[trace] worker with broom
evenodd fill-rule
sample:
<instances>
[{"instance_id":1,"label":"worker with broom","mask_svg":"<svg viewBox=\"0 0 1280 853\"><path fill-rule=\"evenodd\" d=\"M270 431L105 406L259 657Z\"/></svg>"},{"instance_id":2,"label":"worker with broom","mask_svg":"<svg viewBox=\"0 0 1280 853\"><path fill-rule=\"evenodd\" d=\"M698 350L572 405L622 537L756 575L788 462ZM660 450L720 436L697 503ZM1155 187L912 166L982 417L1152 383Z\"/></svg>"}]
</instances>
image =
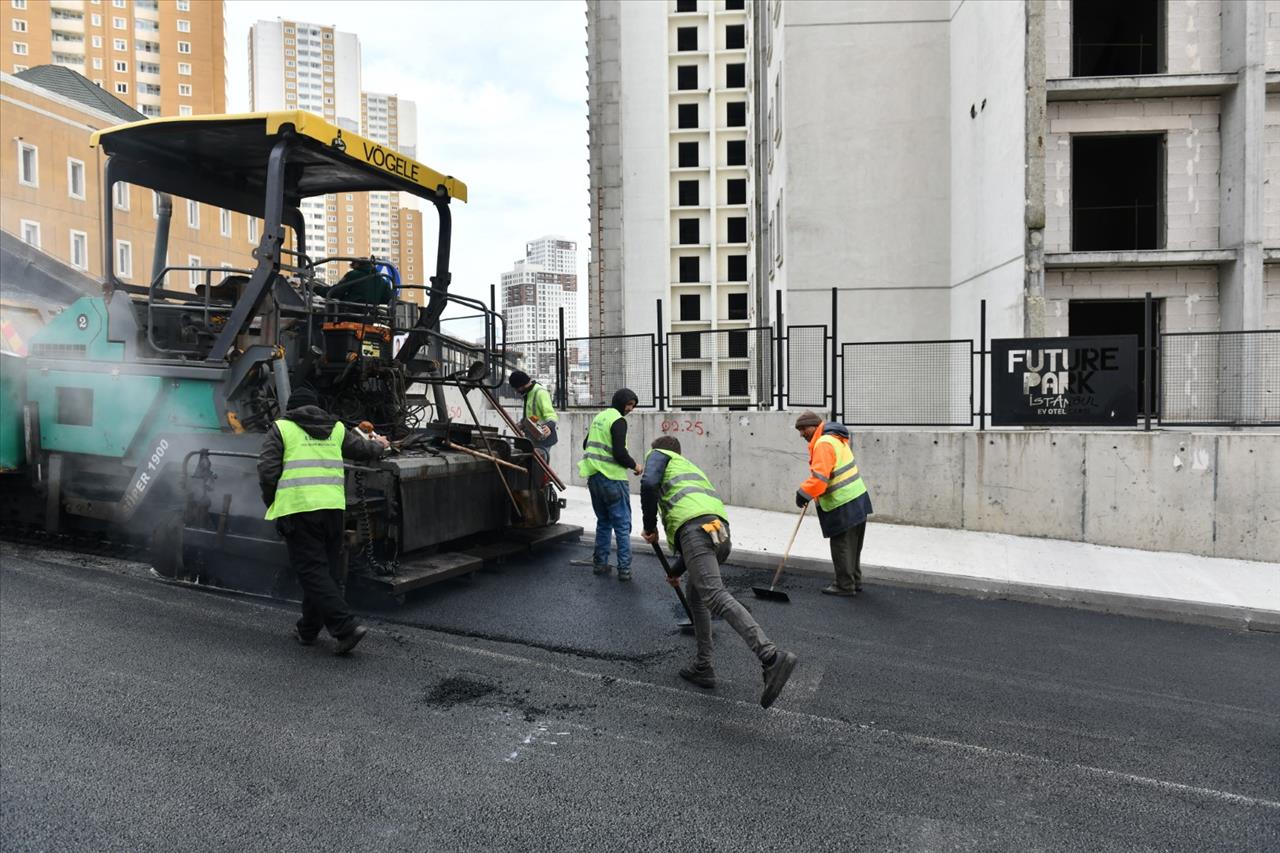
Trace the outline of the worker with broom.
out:
<instances>
[{"instance_id":1,"label":"worker with broom","mask_svg":"<svg viewBox=\"0 0 1280 853\"><path fill-rule=\"evenodd\" d=\"M797 662L796 654L779 650L768 638L749 612L725 589L719 568L731 550L726 510L705 473L681 454L681 445L676 437L663 435L653 440L641 481L642 536L650 545L658 542L657 517L660 512L669 545L680 555L671 571L676 578L688 570L688 599L695 631L697 647L695 660L678 672L681 677L702 688L715 688L716 678L711 663L712 642L711 613L721 617L734 628L761 661L765 686L760 702L767 709L776 700Z\"/></svg>"},{"instance_id":2,"label":"worker with broom","mask_svg":"<svg viewBox=\"0 0 1280 853\"><path fill-rule=\"evenodd\" d=\"M849 432L843 424L836 422L823 423L822 419L812 411L804 411L795 422L795 427L808 443L810 476L801 484L796 494L796 505L803 510L811 500L817 500L819 519L823 536L829 540L836 581L822 590L824 594L847 597L857 596L862 590L860 557L864 539L866 519L873 511L867 488L860 475L853 452L849 445Z\"/></svg>"}]
</instances>

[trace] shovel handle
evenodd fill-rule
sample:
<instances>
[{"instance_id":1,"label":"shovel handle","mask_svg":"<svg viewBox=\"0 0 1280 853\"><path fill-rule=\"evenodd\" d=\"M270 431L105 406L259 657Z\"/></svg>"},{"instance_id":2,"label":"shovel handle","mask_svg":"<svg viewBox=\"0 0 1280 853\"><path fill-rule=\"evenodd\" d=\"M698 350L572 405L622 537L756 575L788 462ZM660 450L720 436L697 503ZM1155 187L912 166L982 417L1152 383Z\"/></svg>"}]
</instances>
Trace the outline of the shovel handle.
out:
<instances>
[{"instance_id":1,"label":"shovel handle","mask_svg":"<svg viewBox=\"0 0 1280 853\"><path fill-rule=\"evenodd\" d=\"M805 503L789 541L784 552L782 559L775 573L770 588L771 591L775 588L788 558L792 547L808 508L809 503Z\"/></svg>"},{"instance_id":2,"label":"shovel handle","mask_svg":"<svg viewBox=\"0 0 1280 853\"><path fill-rule=\"evenodd\" d=\"M683 608L691 622L693 621L692 614L685 595L679 583L679 578L672 575L672 571L666 556L662 548L657 542L653 542L651 545L660 562L663 569L667 576L668 583L674 588Z\"/></svg>"}]
</instances>

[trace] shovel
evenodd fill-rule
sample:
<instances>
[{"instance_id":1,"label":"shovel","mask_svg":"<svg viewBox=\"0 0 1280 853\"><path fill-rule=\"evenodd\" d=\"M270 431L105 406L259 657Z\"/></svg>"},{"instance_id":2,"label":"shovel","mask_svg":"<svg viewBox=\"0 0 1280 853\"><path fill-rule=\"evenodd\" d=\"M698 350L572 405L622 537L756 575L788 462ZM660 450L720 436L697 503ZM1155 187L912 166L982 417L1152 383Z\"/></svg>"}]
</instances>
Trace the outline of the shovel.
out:
<instances>
[{"instance_id":1,"label":"shovel","mask_svg":"<svg viewBox=\"0 0 1280 853\"><path fill-rule=\"evenodd\" d=\"M686 614L686 619L677 621L677 627L686 633L693 630L692 614L685 595L680 585L679 578L673 575L667 558L658 542L653 542L652 546L667 576L667 581L674 589Z\"/></svg>"},{"instance_id":2,"label":"shovel","mask_svg":"<svg viewBox=\"0 0 1280 853\"><path fill-rule=\"evenodd\" d=\"M806 503L802 511L785 550L781 561L775 573L771 586L767 588L759 587L752 587L753 593L759 598L789 603L790 599L787 593L775 590L792 547L810 503Z\"/></svg>"}]
</instances>

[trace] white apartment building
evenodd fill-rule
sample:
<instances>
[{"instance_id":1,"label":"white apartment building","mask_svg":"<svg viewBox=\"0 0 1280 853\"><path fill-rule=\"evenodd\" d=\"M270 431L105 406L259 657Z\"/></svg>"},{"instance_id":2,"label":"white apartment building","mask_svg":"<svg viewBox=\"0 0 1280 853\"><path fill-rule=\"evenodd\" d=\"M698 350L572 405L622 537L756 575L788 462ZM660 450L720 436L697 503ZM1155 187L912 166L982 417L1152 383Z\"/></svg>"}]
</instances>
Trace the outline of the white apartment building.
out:
<instances>
[{"instance_id":1,"label":"white apartment building","mask_svg":"<svg viewBox=\"0 0 1280 853\"><path fill-rule=\"evenodd\" d=\"M511 270L501 275L502 312L507 343L520 353L519 367L549 387L556 387L556 342L560 334L560 310L564 310L564 334L573 338L577 329L577 244L560 236L544 236L526 243L526 258L515 262Z\"/></svg>"},{"instance_id":2,"label":"white apartment building","mask_svg":"<svg viewBox=\"0 0 1280 853\"><path fill-rule=\"evenodd\" d=\"M362 111L361 84L361 49L358 35L337 31L334 27L296 21L259 21L251 26L249 36L250 88L251 109L257 111L302 110L319 115L341 128L360 133ZM344 253L340 235L349 234L355 239L357 224L342 222L337 197L303 200L302 212L306 221L307 253L314 258ZM331 268L328 272L332 280L342 272Z\"/></svg>"},{"instance_id":3,"label":"white apartment building","mask_svg":"<svg viewBox=\"0 0 1280 853\"><path fill-rule=\"evenodd\" d=\"M830 323L832 287L839 288L839 335L845 341L977 338L979 300L987 300L989 337L1133 332L1143 340L1158 332L1280 329L1280 0L1157 0L1119 4L1086 0L752 0L748 5L748 203L752 323L769 322L779 292L787 324ZM596 296L591 331L648 331L664 279L651 271L671 223L648 197L664 184L660 153L679 154L657 137L672 123L671 103L654 92L679 61L670 50L677 5L588 0L593 250L588 285ZM695 0L696 15L718 20L723 0ZM1156 301L1153 328L1144 328L1141 299L1149 290ZM678 281L669 286L672 330L679 330ZM680 391L673 361L672 392Z\"/></svg>"},{"instance_id":4,"label":"white apartment building","mask_svg":"<svg viewBox=\"0 0 1280 853\"><path fill-rule=\"evenodd\" d=\"M748 7L745 0L668 0L640 3L594 0L588 4L588 33L593 249L588 271L590 334L671 333L672 393L675 404L720 403L756 392L756 337L744 331L762 320L752 269L750 180L751 62L747 49ZM593 381L615 386L625 379L593 372ZM665 310L659 329L656 305L660 298Z\"/></svg>"},{"instance_id":5,"label":"white apartment building","mask_svg":"<svg viewBox=\"0 0 1280 853\"><path fill-rule=\"evenodd\" d=\"M417 141L417 111L414 102L399 98L395 95L366 92L361 95L361 135L416 159ZM405 205L418 209L413 197L403 193L370 193L369 198L369 241L371 252L379 257L392 258L400 254L401 235L399 225L401 207Z\"/></svg>"}]
</instances>

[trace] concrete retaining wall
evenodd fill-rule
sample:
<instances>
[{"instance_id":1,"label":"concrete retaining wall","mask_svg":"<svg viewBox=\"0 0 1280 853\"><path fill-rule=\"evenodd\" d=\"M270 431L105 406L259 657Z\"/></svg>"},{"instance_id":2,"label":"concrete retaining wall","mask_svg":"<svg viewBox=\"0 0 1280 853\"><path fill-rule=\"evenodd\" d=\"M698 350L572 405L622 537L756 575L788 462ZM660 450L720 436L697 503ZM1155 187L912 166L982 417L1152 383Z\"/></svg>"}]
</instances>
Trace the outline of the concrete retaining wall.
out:
<instances>
[{"instance_id":1,"label":"concrete retaining wall","mask_svg":"<svg viewBox=\"0 0 1280 853\"><path fill-rule=\"evenodd\" d=\"M1063 539L1136 548L1265 561L1280 561L1280 434L1272 432L1168 432L864 430L854 432L853 444L879 521ZM632 453L640 459L652 438L665 432L679 437L685 454L706 470L730 505L794 512L793 494L807 472L807 449L792 426L795 412L672 413L634 414L628 417ZM584 486L576 471L581 443L592 413L569 413L561 416L560 443L553 449L552 466L567 480Z\"/></svg>"}]
</instances>

